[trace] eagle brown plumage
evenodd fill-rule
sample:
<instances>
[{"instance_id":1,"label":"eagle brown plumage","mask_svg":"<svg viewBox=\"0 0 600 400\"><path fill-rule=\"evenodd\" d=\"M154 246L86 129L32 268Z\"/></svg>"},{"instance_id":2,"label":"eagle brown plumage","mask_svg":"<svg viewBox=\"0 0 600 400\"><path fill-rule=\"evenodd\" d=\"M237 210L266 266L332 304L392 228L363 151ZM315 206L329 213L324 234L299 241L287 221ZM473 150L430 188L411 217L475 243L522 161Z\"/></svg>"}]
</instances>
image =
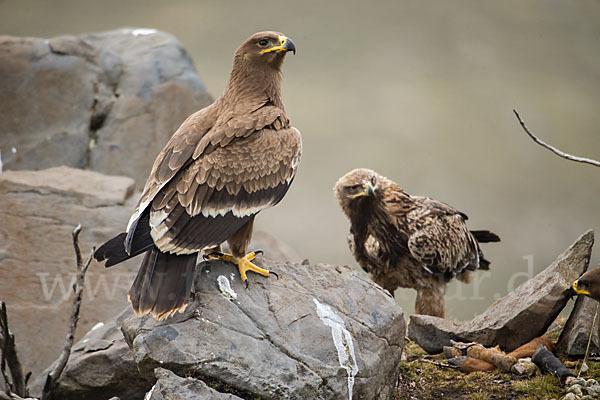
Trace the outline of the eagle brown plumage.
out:
<instances>
[{"instance_id":1,"label":"eagle brown plumage","mask_svg":"<svg viewBox=\"0 0 600 400\"><path fill-rule=\"evenodd\" d=\"M156 159L136 209L129 221L126 231L107 242L94 253L98 261L106 260L106 268L140 254L146 253L128 296L136 314L152 313L155 318L162 319L184 309L189 301L197 255L201 251L238 264L241 277L246 282L246 271L253 271L268 277L269 272L252 264L255 253L245 254L251 239L254 219L257 213L278 203L286 193L295 175L301 154L301 137L299 131L291 126L281 99L281 68L286 52L295 50L294 41L277 32L260 32L251 36L235 51L230 79L222 95L212 104L188 117L173 135ZM220 244L227 240L232 254L220 254Z\"/></svg>"},{"instance_id":2,"label":"eagle brown plumage","mask_svg":"<svg viewBox=\"0 0 600 400\"><path fill-rule=\"evenodd\" d=\"M355 169L340 178L334 187L335 196L351 223L348 240L351 251L362 268L372 275L374 281L393 294L397 287L413 288L417 290L415 313L445 317L445 286L448 281L455 277L464 282L469 282L473 271L479 269L489 269L489 262L484 258L478 242L498 242L501 238L488 231L469 231L466 225L467 216L444 203L425 197L411 196L394 182L368 169Z\"/></svg>"},{"instance_id":3,"label":"eagle brown plumage","mask_svg":"<svg viewBox=\"0 0 600 400\"><path fill-rule=\"evenodd\" d=\"M580 295L585 295L590 297L600 302L600 266L599 266L586 272L577 280L573 284L572 286L575 292Z\"/></svg>"}]
</instances>

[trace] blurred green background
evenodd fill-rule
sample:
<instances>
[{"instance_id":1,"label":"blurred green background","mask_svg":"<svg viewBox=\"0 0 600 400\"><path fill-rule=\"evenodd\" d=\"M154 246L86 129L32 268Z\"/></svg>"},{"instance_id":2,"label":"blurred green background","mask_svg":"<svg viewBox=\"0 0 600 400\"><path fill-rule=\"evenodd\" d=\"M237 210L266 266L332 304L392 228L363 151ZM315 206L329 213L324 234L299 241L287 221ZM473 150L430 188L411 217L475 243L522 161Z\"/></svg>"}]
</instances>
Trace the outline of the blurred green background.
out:
<instances>
[{"instance_id":1,"label":"blurred green background","mask_svg":"<svg viewBox=\"0 0 600 400\"><path fill-rule=\"evenodd\" d=\"M228 78L234 49L252 33L262 30L278 30L293 38L298 48L297 56L288 56L284 68L284 102L293 124L303 133L304 156L293 187L280 205L259 215L256 228L270 231L290 244L301 256L315 262L356 265L345 243L348 223L334 199L331 188L339 177L354 167L369 167L396 181L410 193L424 195L447 202L469 215L471 229L491 229L503 238L500 244L483 245L487 258L492 261L491 272L478 274L478 282L467 286L456 282L448 287L448 315L456 319L469 319L544 267L588 228L600 229L600 169L563 160L533 143L522 131L511 110L516 107L534 133L550 143L572 154L600 159L600 2L596 0L553 0L335 1L153 1L0 0L0 34L46 37L132 27L154 28L174 34L191 54L201 77L215 98L222 92ZM401 289L396 298L408 313L413 311L414 292ZM591 263L600 263L597 250Z\"/></svg>"}]
</instances>

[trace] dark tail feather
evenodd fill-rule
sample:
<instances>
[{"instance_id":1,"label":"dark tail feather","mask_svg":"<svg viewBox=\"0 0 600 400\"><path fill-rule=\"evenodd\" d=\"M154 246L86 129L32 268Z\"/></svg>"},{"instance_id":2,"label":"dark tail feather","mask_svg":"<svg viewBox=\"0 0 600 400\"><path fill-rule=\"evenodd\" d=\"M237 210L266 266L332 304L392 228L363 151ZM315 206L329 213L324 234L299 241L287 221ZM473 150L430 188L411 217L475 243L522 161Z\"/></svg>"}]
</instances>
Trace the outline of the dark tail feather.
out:
<instances>
[{"instance_id":1,"label":"dark tail feather","mask_svg":"<svg viewBox=\"0 0 600 400\"><path fill-rule=\"evenodd\" d=\"M479 269L484 270L489 270L491 262L484 258L482 253L480 251L479 265Z\"/></svg>"},{"instance_id":2,"label":"dark tail feather","mask_svg":"<svg viewBox=\"0 0 600 400\"><path fill-rule=\"evenodd\" d=\"M479 243L498 242L502 241L501 240L499 236L492 232L487 230L472 230L471 233L476 239Z\"/></svg>"},{"instance_id":3,"label":"dark tail feather","mask_svg":"<svg viewBox=\"0 0 600 400\"><path fill-rule=\"evenodd\" d=\"M160 320L172 315L177 311L182 311L189 302L191 289L194 278L194 271L198 254L186 255L179 255L164 253L154 246L151 251L147 252L129 292L128 297L136 314L141 315L151 312L156 319Z\"/></svg>"},{"instance_id":4,"label":"dark tail feather","mask_svg":"<svg viewBox=\"0 0 600 400\"><path fill-rule=\"evenodd\" d=\"M149 250L154 247L154 243L150 235L148 229L147 235L145 231L143 234L136 235L132 241L131 254L127 254L125 250L125 245L126 233L124 232L109 240L97 249L94 254L94 258L98 261L102 261L107 260L104 267L109 267L115 265Z\"/></svg>"}]
</instances>

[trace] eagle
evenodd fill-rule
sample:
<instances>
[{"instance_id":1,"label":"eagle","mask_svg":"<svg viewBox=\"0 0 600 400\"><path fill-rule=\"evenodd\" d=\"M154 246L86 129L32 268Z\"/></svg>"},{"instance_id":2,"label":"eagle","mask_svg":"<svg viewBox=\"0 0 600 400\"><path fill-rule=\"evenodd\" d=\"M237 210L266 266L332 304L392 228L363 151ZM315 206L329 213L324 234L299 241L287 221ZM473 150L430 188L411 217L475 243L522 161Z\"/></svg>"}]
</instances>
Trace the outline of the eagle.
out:
<instances>
[{"instance_id":1,"label":"eagle","mask_svg":"<svg viewBox=\"0 0 600 400\"><path fill-rule=\"evenodd\" d=\"M392 294L398 286L417 290L415 313L445 317L445 284L455 277L467 284L472 277L472 271L489 269L490 262L485 259L479 245L480 242L497 242L501 239L494 233L487 231L470 231L466 225L467 216L446 204L426 197L412 196L391 180L369 169L355 169L340 178L334 186L334 193L342 209L351 222L348 240L350 249L360 266L371 275L374 281Z\"/></svg>"},{"instance_id":2,"label":"eagle","mask_svg":"<svg viewBox=\"0 0 600 400\"><path fill-rule=\"evenodd\" d=\"M267 277L271 272L252 263L258 252L247 253L255 217L259 212L280 202L292 184L301 156L301 137L299 131L291 126L281 98L281 69L286 53L296 51L293 40L278 32L269 31L253 34L235 50L230 78L222 95L211 104L189 116L176 131L156 158L136 208L124 232L105 243L94 254L95 259L109 267L141 254L145 255L128 295L133 310L139 315L150 313L159 320L184 310L189 301L198 252L211 259L219 259L237 264L241 278L247 284L247 272L252 271ZM232 254L221 253L221 244L227 240Z\"/></svg>"},{"instance_id":3,"label":"eagle","mask_svg":"<svg viewBox=\"0 0 600 400\"><path fill-rule=\"evenodd\" d=\"M600 266L586 272L577 280L573 282L572 287L575 292L579 295L585 295L590 297L600 302Z\"/></svg>"}]
</instances>

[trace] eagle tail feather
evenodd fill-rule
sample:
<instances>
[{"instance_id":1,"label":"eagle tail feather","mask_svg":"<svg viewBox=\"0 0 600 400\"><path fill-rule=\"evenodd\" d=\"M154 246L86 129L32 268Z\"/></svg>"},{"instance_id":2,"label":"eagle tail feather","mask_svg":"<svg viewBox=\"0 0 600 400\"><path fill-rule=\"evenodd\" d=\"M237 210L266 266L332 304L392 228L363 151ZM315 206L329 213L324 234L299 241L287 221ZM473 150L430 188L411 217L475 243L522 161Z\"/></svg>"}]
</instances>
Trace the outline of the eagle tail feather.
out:
<instances>
[{"instance_id":1,"label":"eagle tail feather","mask_svg":"<svg viewBox=\"0 0 600 400\"><path fill-rule=\"evenodd\" d=\"M182 311L189 302L190 294L194 278L194 270L196 265L197 253L189 255L178 255L161 252L157 247L153 247L151 251L147 252L139 269L136 277L128 293L129 300L136 314L141 315L151 312L156 319L161 320L172 315L177 311Z\"/></svg>"},{"instance_id":2,"label":"eagle tail feather","mask_svg":"<svg viewBox=\"0 0 600 400\"><path fill-rule=\"evenodd\" d=\"M107 268L120 263L147 251L155 245L150 235L148 229L148 234L135 235L131 243L131 252L128 254L125 247L125 241L127 236L126 232L121 233L105 243L96 250L93 257L98 261L102 261L106 260L105 266Z\"/></svg>"},{"instance_id":3,"label":"eagle tail feather","mask_svg":"<svg viewBox=\"0 0 600 400\"><path fill-rule=\"evenodd\" d=\"M500 242L501 240L499 236L492 232L488 230L471 230L470 232L475 238L479 243L481 243Z\"/></svg>"},{"instance_id":4,"label":"eagle tail feather","mask_svg":"<svg viewBox=\"0 0 600 400\"><path fill-rule=\"evenodd\" d=\"M482 252L480 250L479 255L479 269L484 270L489 270L491 262L485 258L484 257Z\"/></svg>"}]
</instances>

